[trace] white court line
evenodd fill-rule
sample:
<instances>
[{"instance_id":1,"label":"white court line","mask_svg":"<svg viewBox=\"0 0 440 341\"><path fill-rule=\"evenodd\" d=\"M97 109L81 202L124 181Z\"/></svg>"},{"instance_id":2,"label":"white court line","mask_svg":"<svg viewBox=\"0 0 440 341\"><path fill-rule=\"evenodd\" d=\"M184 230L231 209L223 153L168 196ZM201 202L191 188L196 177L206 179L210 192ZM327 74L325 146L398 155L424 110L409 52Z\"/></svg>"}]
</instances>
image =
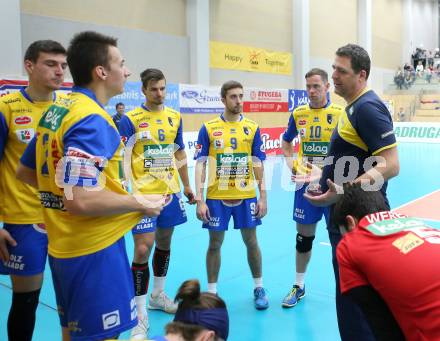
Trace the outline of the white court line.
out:
<instances>
[{"instance_id":1,"label":"white court line","mask_svg":"<svg viewBox=\"0 0 440 341\"><path fill-rule=\"evenodd\" d=\"M392 209L392 210L396 210L408 205L409 205L418 201L434 194L435 193L440 191L440 189L435 191L434 191L425 195L410 201L404 204Z\"/></svg>"},{"instance_id":2,"label":"white court line","mask_svg":"<svg viewBox=\"0 0 440 341\"><path fill-rule=\"evenodd\" d=\"M331 246L331 244L327 242L321 242L318 244L326 246Z\"/></svg>"}]
</instances>

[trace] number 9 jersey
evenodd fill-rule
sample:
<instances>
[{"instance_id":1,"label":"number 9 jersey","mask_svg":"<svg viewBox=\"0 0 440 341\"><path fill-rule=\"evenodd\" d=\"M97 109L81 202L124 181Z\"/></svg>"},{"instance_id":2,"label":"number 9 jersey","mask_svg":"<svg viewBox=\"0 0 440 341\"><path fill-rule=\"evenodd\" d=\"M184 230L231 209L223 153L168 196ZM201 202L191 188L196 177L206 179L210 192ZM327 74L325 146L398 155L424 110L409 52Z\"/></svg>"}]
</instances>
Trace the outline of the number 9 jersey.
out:
<instances>
[{"instance_id":1,"label":"number 9 jersey","mask_svg":"<svg viewBox=\"0 0 440 341\"><path fill-rule=\"evenodd\" d=\"M223 115L203 124L198 137L198 141L195 159L200 159L204 157L208 159L208 184L207 199L227 199L231 200L252 198L256 197L255 185L252 157L256 157L261 160L265 160L265 154L258 125L252 120L243 117L238 121L234 122L224 121Z\"/></svg>"}]
</instances>

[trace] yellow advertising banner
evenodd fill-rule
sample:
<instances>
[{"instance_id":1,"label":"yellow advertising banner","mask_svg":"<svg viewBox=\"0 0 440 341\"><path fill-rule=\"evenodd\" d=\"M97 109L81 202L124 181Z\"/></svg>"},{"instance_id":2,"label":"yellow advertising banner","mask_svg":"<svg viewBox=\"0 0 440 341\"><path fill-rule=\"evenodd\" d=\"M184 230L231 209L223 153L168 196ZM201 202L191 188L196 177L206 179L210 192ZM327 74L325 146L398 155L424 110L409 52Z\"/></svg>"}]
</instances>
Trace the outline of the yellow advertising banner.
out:
<instances>
[{"instance_id":1,"label":"yellow advertising banner","mask_svg":"<svg viewBox=\"0 0 440 341\"><path fill-rule=\"evenodd\" d=\"M214 41L210 41L210 67L215 68L239 70L255 72L260 72L277 74L290 75L292 74L292 54L286 52L272 51L260 48Z\"/></svg>"}]
</instances>

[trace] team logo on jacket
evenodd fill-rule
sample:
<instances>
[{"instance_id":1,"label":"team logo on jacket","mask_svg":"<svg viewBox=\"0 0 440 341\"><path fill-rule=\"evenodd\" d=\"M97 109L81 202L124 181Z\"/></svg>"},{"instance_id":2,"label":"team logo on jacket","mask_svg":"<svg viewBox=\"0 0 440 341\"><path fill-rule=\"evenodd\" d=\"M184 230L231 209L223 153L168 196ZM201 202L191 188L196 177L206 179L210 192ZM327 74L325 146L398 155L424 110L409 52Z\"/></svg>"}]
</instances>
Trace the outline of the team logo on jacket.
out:
<instances>
[{"instance_id":1,"label":"team logo on jacket","mask_svg":"<svg viewBox=\"0 0 440 341\"><path fill-rule=\"evenodd\" d=\"M247 127L243 127L243 130L246 135L249 135L249 128Z\"/></svg>"},{"instance_id":2,"label":"team logo on jacket","mask_svg":"<svg viewBox=\"0 0 440 341\"><path fill-rule=\"evenodd\" d=\"M30 128L32 129L26 129L16 130L16 135L19 141L20 141L27 144L28 143L30 142L34 135L34 129Z\"/></svg>"},{"instance_id":3,"label":"team logo on jacket","mask_svg":"<svg viewBox=\"0 0 440 341\"><path fill-rule=\"evenodd\" d=\"M223 149L224 147L224 140L222 139L215 139L214 142L214 149Z\"/></svg>"},{"instance_id":4,"label":"team logo on jacket","mask_svg":"<svg viewBox=\"0 0 440 341\"><path fill-rule=\"evenodd\" d=\"M333 120L333 115L331 114L327 114L327 122L328 124L332 124Z\"/></svg>"},{"instance_id":5,"label":"team logo on jacket","mask_svg":"<svg viewBox=\"0 0 440 341\"><path fill-rule=\"evenodd\" d=\"M19 116L15 118L14 122L18 125L24 125L28 124L32 122L32 118L28 116Z\"/></svg>"},{"instance_id":6,"label":"team logo on jacket","mask_svg":"<svg viewBox=\"0 0 440 341\"><path fill-rule=\"evenodd\" d=\"M173 122L171 117L168 117L168 121L171 127L173 127Z\"/></svg>"}]
</instances>

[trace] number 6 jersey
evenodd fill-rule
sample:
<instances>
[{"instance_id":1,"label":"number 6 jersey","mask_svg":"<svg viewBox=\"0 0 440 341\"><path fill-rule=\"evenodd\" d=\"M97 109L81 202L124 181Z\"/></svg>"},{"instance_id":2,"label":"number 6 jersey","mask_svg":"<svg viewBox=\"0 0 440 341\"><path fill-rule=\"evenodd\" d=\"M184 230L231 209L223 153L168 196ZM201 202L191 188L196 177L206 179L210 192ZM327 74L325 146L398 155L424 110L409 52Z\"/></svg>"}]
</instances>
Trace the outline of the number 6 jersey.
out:
<instances>
[{"instance_id":1,"label":"number 6 jersey","mask_svg":"<svg viewBox=\"0 0 440 341\"><path fill-rule=\"evenodd\" d=\"M178 177L178 170L174 154L178 149L184 149L184 145L182 137L182 123L180 113L170 108L166 107L160 112L151 112L144 105L127 113L120 121L119 129L123 140L126 145L125 154L126 166L131 163L131 167L127 167L125 172L132 185L134 193L155 194L170 194L180 192L180 187Z\"/></svg>"}]
</instances>

